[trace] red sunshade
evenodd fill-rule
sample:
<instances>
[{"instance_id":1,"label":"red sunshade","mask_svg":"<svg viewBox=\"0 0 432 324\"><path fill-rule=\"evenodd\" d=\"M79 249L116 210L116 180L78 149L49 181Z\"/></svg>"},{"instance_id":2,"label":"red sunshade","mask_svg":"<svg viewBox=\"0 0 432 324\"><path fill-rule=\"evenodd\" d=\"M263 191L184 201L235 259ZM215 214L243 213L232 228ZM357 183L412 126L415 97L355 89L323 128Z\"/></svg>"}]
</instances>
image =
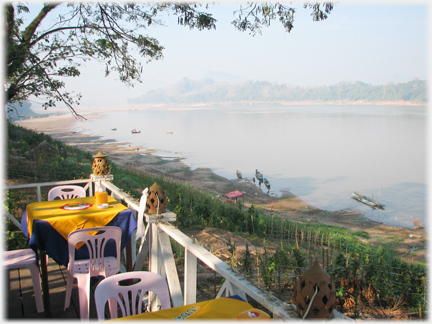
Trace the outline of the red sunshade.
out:
<instances>
[{"instance_id":1,"label":"red sunshade","mask_svg":"<svg viewBox=\"0 0 432 324\"><path fill-rule=\"evenodd\" d=\"M225 196L231 198L235 198L243 195L243 193L239 191L235 191L225 194Z\"/></svg>"}]
</instances>

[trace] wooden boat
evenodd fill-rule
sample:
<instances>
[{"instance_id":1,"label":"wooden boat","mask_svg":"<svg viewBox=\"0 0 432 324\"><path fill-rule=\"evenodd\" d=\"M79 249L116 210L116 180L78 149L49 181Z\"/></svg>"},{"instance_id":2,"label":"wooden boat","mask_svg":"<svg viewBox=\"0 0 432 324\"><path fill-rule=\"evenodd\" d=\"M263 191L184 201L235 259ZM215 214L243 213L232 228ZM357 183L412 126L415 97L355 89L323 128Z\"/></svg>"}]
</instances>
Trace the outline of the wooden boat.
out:
<instances>
[{"instance_id":1,"label":"wooden boat","mask_svg":"<svg viewBox=\"0 0 432 324\"><path fill-rule=\"evenodd\" d=\"M141 133L141 131L136 129L132 129L131 132L133 134Z\"/></svg>"},{"instance_id":2,"label":"wooden boat","mask_svg":"<svg viewBox=\"0 0 432 324\"><path fill-rule=\"evenodd\" d=\"M260 181L258 182L263 182L263 176L259 169L256 169L255 174L256 174L256 178Z\"/></svg>"},{"instance_id":3,"label":"wooden boat","mask_svg":"<svg viewBox=\"0 0 432 324\"><path fill-rule=\"evenodd\" d=\"M367 197L356 192L353 192L351 198L356 200L373 208L373 209L378 208L384 210L384 205L371 198Z\"/></svg>"},{"instance_id":4,"label":"wooden boat","mask_svg":"<svg viewBox=\"0 0 432 324\"><path fill-rule=\"evenodd\" d=\"M111 128L112 131L116 131L118 129L116 128Z\"/></svg>"},{"instance_id":5,"label":"wooden boat","mask_svg":"<svg viewBox=\"0 0 432 324\"><path fill-rule=\"evenodd\" d=\"M242 179L242 175L240 171L238 169L236 172L238 179Z\"/></svg>"},{"instance_id":6,"label":"wooden boat","mask_svg":"<svg viewBox=\"0 0 432 324\"><path fill-rule=\"evenodd\" d=\"M271 187L270 183L267 179L267 177L266 179L265 177L263 181L268 190L270 190Z\"/></svg>"}]
</instances>

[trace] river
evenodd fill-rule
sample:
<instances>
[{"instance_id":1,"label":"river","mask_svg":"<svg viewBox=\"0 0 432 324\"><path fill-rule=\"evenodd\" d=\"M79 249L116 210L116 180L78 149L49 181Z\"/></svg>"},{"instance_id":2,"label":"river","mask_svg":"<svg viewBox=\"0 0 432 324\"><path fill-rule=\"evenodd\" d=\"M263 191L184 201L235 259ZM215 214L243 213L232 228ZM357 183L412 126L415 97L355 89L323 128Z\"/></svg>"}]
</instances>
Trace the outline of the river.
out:
<instances>
[{"instance_id":1,"label":"river","mask_svg":"<svg viewBox=\"0 0 432 324\"><path fill-rule=\"evenodd\" d=\"M105 112L99 119L90 119L84 123L74 123L74 130L100 136L104 139L113 139L157 150L156 154L167 158L184 157L183 162L192 168L205 167L211 168L215 173L234 180L238 169L245 178L253 178L258 167L271 184L270 195L281 196L286 189L310 204L325 210L353 209L362 211L368 218L391 225L413 228L414 216L427 227L426 206L427 194L427 106L325 106L313 105L307 106L241 107L223 107L184 109L154 109ZM385 205L385 210L373 209L350 198L353 190L372 198ZM141 130L141 134L130 134L133 127Z\"/></svg>"}]
</instances>

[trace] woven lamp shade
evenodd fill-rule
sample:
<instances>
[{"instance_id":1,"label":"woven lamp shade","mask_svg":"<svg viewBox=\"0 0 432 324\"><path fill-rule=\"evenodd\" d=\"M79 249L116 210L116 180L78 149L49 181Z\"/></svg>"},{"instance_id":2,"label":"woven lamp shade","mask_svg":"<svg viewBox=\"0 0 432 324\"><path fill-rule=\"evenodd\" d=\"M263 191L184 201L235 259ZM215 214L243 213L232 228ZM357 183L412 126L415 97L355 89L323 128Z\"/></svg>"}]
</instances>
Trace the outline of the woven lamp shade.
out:
<instances>
[{"instance_id":1,"label":"woven lamp shade","mask_svg":"<svg viewBox=\"0 0 432 324\"><path fill-rule=\"evenodd\" d=\"M167 198L163 189L156 181L149 189L146 204L146 212L149 214L158 214L162 213L166 211L167 203Z\"/></svg>"},{"instance_id":2,"label":"woven lamp shade","mask_svg":"<svg viewBox=\"0 0 432 324\"><path fill-rule=\"evenodd\" d=\"M336 300L335 295L335 287L333 281L325 270L321 268L320 264L316 260L310 268L303 272L297 284L294 298L297 309L297 314L301 317L303 317L312 301L310 308L306 318L311 319L329 319L333 317L333 313L334 305ZM319 290L313 299L313 297L316 291L317 288Z\"/></svg>"},{"instance_id":3,"label":"woven lamp shade","mask_svg":"<svg viewBox=\"0 0 432 324\"><path fill-rule=\"evenodd\" d=\"M110 167L107 159L108 155L103 154L101 150L99 150L98 154L94 155L94 160L92 166L92 170L94 175L99 176L108 175L110 172Z\"/></svg>"}]
</instances>

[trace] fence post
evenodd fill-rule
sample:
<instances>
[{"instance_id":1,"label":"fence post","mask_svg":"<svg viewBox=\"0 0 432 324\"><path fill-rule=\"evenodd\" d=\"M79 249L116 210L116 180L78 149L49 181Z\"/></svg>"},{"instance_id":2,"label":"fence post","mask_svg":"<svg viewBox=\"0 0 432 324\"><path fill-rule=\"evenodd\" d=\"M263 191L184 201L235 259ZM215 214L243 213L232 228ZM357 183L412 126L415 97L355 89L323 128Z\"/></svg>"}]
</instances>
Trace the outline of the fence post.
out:
<instances>
[{"instance_id":1,"label":"fence post","mask_svg":"<svg viewBox=\"0 0 432 324\"><path fill-rule=\"evenodd\" d=\"M41 186L37 186L37 196L38 202L41 202Z\"/></svg>"},{"instance_id":2,"label":"fence post","mask_svg":"<svg viewBox=\"0 0 432 324\"><path fill-rule=\"evenodd\" d=\"M191 303L196 303L196 298L197 276L197 257L190 252L186 247L185 249L185 256L184 279L184 305L193 304Z\"/></svg>"}]
</instances>

